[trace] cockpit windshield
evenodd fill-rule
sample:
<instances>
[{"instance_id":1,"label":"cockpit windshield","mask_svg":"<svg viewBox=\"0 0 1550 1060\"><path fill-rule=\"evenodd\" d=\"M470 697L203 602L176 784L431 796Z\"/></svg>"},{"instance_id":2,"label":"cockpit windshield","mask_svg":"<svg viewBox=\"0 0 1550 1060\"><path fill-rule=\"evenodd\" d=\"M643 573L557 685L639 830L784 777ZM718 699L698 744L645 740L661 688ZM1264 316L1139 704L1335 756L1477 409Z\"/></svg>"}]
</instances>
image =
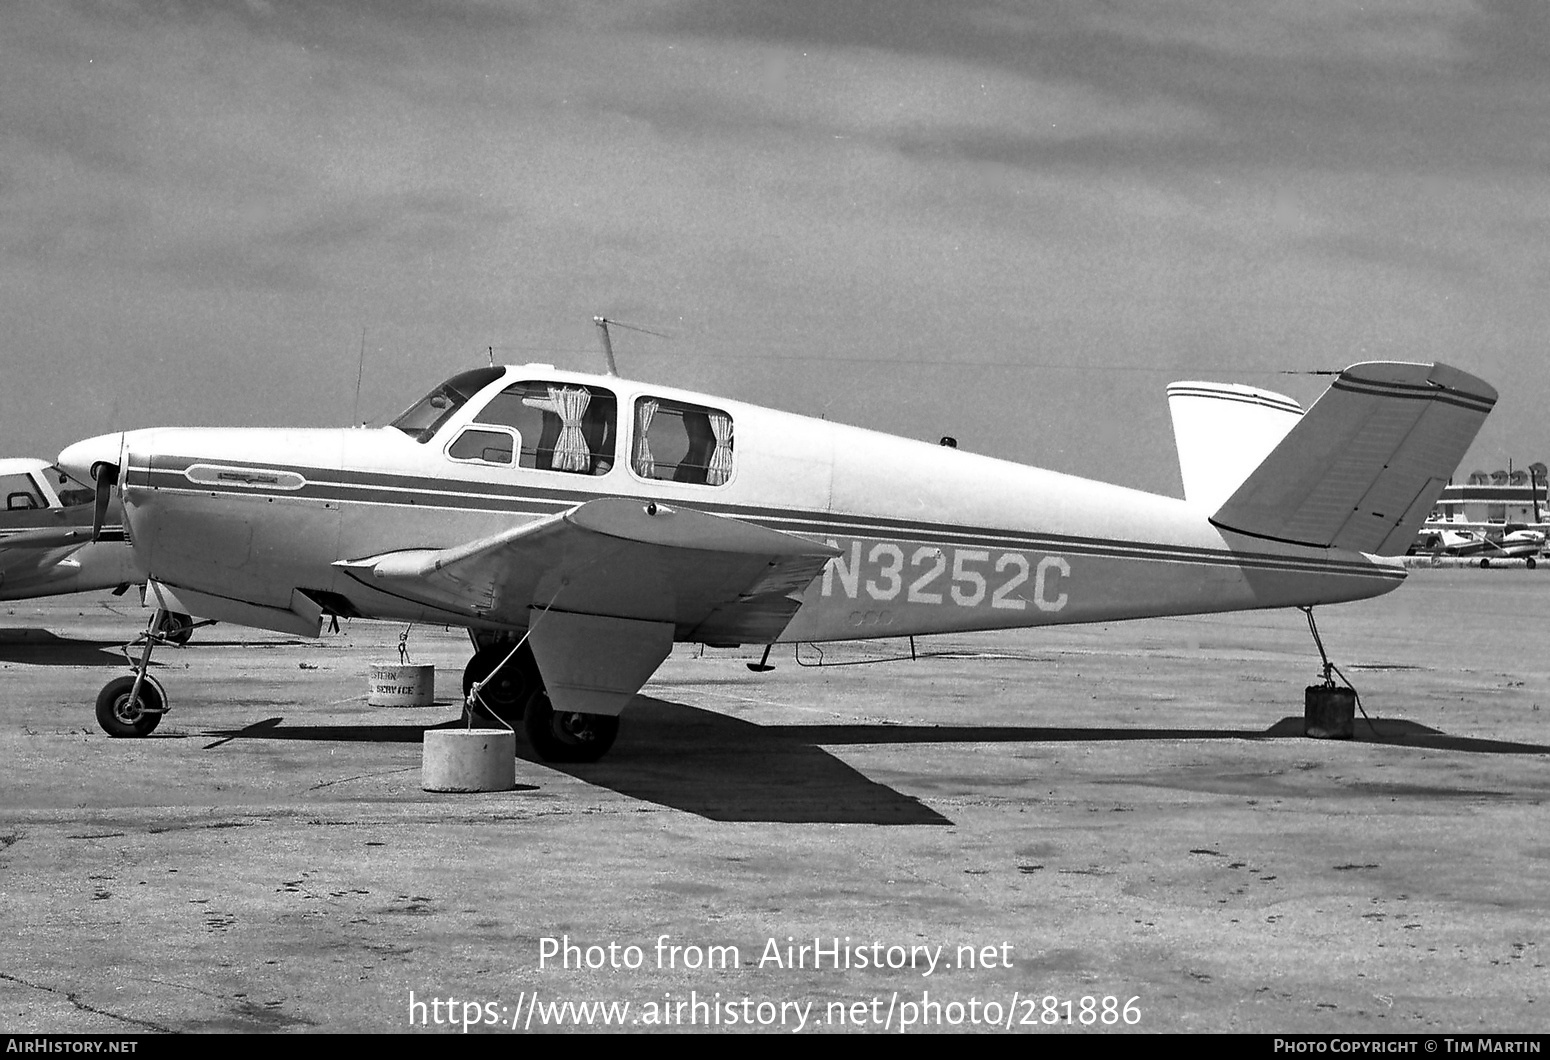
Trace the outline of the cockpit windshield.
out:
<instances>
[{"instance_id":1,"label":"cockpit windshield","mask_svg":"<svg viewBox=\"0 0 1550 1060\"><path fill-rule=\"evenodd\" d=\"M455 376L440 385L390 423L421 443L428 441L442 424L473 395L504 374L504 368L486 367L465 372Z\"/></svg>"}]
</instances>

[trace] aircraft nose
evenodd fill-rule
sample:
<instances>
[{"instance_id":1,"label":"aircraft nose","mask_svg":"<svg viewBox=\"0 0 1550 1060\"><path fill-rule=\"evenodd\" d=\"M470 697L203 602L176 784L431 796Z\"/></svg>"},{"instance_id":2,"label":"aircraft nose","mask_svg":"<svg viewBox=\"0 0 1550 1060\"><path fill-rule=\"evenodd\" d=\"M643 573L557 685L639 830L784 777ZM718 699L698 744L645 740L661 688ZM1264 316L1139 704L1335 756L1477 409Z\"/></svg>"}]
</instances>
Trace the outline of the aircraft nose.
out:
<instances>
[{"instance_id":1,"label":"aircraft nose","mask_svg":"<svg viewBox=\"0 0 1550 1060\"><path fill-rule=\"evenodd\" d=\"M123 431L82 440L68 446L59 454L58 465L80 481L89 484L95 480L93 470L98 465L107 465L117 469L123 442Z\"/></svg>"}]
</instances>

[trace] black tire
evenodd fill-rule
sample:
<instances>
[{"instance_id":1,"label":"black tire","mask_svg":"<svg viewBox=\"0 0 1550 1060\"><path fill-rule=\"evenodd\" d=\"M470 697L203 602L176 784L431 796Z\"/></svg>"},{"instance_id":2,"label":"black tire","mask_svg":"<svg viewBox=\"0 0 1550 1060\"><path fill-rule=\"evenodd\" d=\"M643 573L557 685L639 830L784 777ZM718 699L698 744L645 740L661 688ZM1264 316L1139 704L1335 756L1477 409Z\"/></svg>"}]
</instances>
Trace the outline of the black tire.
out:
<instances>
[{"instance_id":1,"label":"black tire","mask_svg":"<svg viewBox=\"0 0 1550 1060\"><path fill-rule=\"evenodd\" d=\"M136 678L132 675L118 678L108 683L99 693L96 703L96 715L100 726L111 736L121 738L148 736L159 725L165 705L164 695L157 682L147 679L142 682L139 695L132 705L130 695Z\"/></svg>"},{"instance_id":2,"label":"black tire","mask_svg":"<svg viewBox=\"0 0 1550 1060\"><path fill-rule=\"evenodd\" d=\"M522 718L526 702L537 683L536 666L532 664L530 651L524 646L508 666L500 667L511 652L510 646L497 646L477 651L465 668L462 686L466 710L467 699L473 685L500 668L495 678L481 689L482 713L491 713L514 727Z\"/></svg>"},{"instance_id":3,"label":"black tire","mask_svg":"<svg viewBox=\"0 0 1550 1060\"><path fill-rule=\"evenodd\" d=\"M546 691L538 689L529 696L524 713L524 727L530 746L543 761L558 763L583 763L598 761L612 746L619 731L619 718L615 716L554 711Z\"/></svg>"},{"instance_id":4,"label":"black tire","mask_svg":"<svg viewBox=\"0 0 1550 1060\"><path fill-rule=\"evenodd\" d=\"M156 630L167 642L180 646L186 645L190 641L194 626L192 617L183 613L167 611L162 614Z\"/></svg>"},{"instance_id":5,"label":"black tire","mask_svg":"<svg viewBox=\"0 0 1550 1060\"><path fill-rule=\"evenodd\" d=\"M1536 569L1537 563L1535 557L1531 556L1527 556L1525 561L1526 565L1526 568L1531 570Z\"/></svg>"},{"instance_id":6,"label":"black tire","mask_svg":"<svg viewBox=\"0 0 1550 1060\"><path fill-rule=\"evenodd\" d=\"M1479 566L1483 569L1488 569L1490 566L1490 558L1481 558Z\"/></svg>"}]
</instances>

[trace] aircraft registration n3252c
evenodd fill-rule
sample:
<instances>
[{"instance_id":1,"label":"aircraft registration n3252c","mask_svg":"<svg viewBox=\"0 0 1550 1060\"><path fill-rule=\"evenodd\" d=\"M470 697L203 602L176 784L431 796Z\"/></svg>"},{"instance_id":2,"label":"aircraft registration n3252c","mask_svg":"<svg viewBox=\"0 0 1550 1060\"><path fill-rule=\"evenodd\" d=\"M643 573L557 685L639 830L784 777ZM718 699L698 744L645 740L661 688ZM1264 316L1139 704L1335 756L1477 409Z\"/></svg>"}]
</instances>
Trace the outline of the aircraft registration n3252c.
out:
<instances>
[{"instance_id":1,"label":"aircraft registration n3252c","mask_svg":"<svg viewBox=\"0 0 1550 1060\"><path fill-rule=\"evenodd\" d=\"M1448 365L1375 362L1347 368L1307 412L1287 397L1240 385L1192 382L1168 387L1186 498L1171 498L702 394L537 364L473 369L443 382L387 427L372 429L146 429L102 436L68 446L59 465L96 484L100 510L116 488L137 560L149 576L147 603L220 620L317 637L325 615L458 625L469 629L476 649L464 677L469 706L523 726L535 751L546 760L595 760L613 744L621 711L679 641L726 645L832 641L1334 603L1387 593L1405 578L1399 560L1497 398L1490 385ZM167 707L165 692L145 671L150 647L135 675L112 682L98 698L98 720L115 736L150 733Z\"/></svg>"}]
</instances>

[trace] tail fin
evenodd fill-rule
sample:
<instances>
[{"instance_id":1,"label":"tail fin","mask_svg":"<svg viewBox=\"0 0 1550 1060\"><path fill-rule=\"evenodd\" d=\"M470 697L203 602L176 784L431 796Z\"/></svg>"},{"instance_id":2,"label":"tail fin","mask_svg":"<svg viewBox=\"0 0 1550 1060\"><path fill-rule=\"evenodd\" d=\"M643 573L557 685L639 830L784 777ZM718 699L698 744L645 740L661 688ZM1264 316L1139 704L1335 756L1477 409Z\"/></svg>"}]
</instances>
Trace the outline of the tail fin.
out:
<instances>
[{"instance_id":1,"label":"tail fin","mask_svg":"<svg viewBox=\"0 0 1550 1060\"><path fill-rule=\"evenodd\" d=\"M1494 389L1476 377L1446 365L1373 362L1348 367L1211 517L1218 527L1255 536L1320 547L1337 547L1381 555L1403 554L1467 450L1498 396Z\"/></svg>"},{"instance_id":2,"label":"tail fin","mask_svg":"<svg viewBox=\"0 0 1550 1060\"><path fill-rule=\"evenodd\" d=\"M1213 512L1233 493L1297 423L1304 412L1299 404L1286 396L1242 385L1191 381L1172 383L1167 391L1186 500Z\"/></svg>"}]
</instances>

